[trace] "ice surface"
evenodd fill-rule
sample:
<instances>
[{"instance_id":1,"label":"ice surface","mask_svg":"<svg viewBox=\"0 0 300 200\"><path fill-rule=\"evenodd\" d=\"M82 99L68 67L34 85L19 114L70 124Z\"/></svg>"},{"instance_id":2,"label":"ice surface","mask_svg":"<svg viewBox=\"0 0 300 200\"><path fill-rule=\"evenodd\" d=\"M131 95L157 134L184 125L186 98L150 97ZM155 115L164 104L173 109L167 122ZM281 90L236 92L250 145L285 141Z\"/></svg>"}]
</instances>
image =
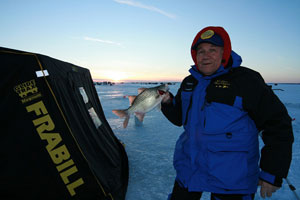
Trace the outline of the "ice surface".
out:
<instances>
[{"instance_id":1,"label":"ice surface","mask_svg":"<svg viewBox=\"0 0 300 200\"><path fill-rule=\"evenodd\" d=\"M125 95L137 95L137 89L141 87L153 87L157 85L127 84L117 84L112 86L98 85L96 87L105 115L111 127L118 138L124 143L129 160L129 183L126 200L165 200L172 189L175 176L175 171L172 164L173 155L175 143L178 138L183 131L182 127L176 127L167 120L159 110L152 111L146 114L143 124L136 122L133 115L129 121L128 127L124 129L122 124L124 119L120 119L112 113L112 109L124 109L129 106L129 102ZM293 147L293 159L288 178L291 183L298 189L296 191L300 197L300 115L300 85L292 84L272 84L274 91L285 105L291 117L294 118L293 125L295 140ZM291 200L296 199L294 195L289 188L284 179L283 187L279 190L269 199L278 200ZM180 84L178 83L175 85L170 85L170 91L175 95ZM209 193L204 193L201 200L209 200ZM257 200L262 199L259 194L259 188L255 198Z\"/></svg>"}]
</instances>

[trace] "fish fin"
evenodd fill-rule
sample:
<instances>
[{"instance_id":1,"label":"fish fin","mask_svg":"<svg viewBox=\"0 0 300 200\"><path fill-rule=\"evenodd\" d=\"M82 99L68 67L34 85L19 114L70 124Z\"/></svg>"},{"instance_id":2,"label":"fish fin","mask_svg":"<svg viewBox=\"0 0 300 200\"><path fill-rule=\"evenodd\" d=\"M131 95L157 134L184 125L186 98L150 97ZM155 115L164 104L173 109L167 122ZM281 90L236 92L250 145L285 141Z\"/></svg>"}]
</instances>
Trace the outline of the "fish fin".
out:
<instances>
[{"instance_id":1,"label":"fish fin","mask_svg":"<svg viewBox=\"0 0 300 200\"><path fill-rule=\"evenodd\" d=\"M113 113L119 117L122 118L126 117L128 114L126 111L127 110L112 110Z\"/></svg>"},{"instance_id":2,"label":"fish fin","mask_svg":"<svg viewBox=\"0 0 300 200\"><path fill-rule=\"evenodd\" d=\"M143 91L147 89L148 88L139 88L138 90L138 94L142 93Z\"/></svg>"},{"instance_id":3,"label":"fish fin","mask_svg":"<svg viewBox=\"0 0 300 200\"><path fill-rule=\"evenodd\" d=\"M128 124L130 116L131 115L127 115L123 123L123 128L126 128Z\"/></svg>"},{"instance_id":4,"label":"fish fin","mask_svg":"<svg viewBox=\"0 0 300 200\"><path fill-rule=\"evenodd\" d=\"M136 112L135 114L139 121L142 122L143 122L143 121L145 114L145 113Z\"/></svg>"},{"instance_id":5,"label":"fish fin","mask_svg":"<svg viewBox=\"0 0 300 200\"><path fill-rule=\"evenodd\" d=\"M133 95L129 95L128 97L130 105L130 107L137 96Z\"/></svg>"},{"instance_id":6,"label":"fish fin","mask_svg":"<svg viewBox=\"0 0 300 200\"><path fill-rule=\"evenodd\" d=\"M143 122L142 122L138 119L136 115L134 115L135 126L142 126L143 124Z\"/></svg>"},{"instance_id":7,"label":"fish fin","mask_svg":"<svg viewBox=\"0 0 300 200\"><path fill-rule=\"evenodd\" d=\"M158 108L156 109L160 111L161 109L161 103L159 103L156 108Z\"/></svg>"}]
</instances>

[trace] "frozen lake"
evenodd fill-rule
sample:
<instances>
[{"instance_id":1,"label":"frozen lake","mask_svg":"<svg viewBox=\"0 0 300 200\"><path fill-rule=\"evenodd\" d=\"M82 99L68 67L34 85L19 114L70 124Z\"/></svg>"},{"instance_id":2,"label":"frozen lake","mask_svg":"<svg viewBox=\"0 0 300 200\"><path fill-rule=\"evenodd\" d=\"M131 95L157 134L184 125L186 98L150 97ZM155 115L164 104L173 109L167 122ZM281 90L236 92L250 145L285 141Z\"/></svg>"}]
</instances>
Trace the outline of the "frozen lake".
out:
<instances>
[{"instance_id":1,"label":"frozen lake","mask_svg":"<svg viewBox=\"0 0 300 200\"><path fill-rule=\"evenodd\" d=\"M182 132L184 128L175 126L169 122L159 110L152 111L146 114L143 125L135 121L135 117L131 116L128 126L125 130L122 125L124 119L120 119L112 113L112 109L124 109L128 107L129 103L125 95L137 95L137 89L141 87L153 87L158 85L127 84L118 84L111 86L105 85L97 85L96 87L106 118L117 137L124 143L128 155L130 172L128 189L126 199L129 200L166 200L169 193L171 192L176 174L172 164L173 154L176 140ZM294 84L280 84L276 85L272 84L274 91L281 100L286 106L291 117L296 119L293 122L293 126L295 141L293 147L293 158L288 178L291 183L297 188L296 192L300 195L300 129L300 85ZM289 188L284 179L283 187L279 190L269 199L280 200L291 200L296 199L294 195ZM180 84L178 83L175 85L170 85L170 91L175 95ZM201 200L210 200L209 193L204 193ZM259 194L259 188L255 198L257 200L262 199Z\"/></svg>"}]
</instances>

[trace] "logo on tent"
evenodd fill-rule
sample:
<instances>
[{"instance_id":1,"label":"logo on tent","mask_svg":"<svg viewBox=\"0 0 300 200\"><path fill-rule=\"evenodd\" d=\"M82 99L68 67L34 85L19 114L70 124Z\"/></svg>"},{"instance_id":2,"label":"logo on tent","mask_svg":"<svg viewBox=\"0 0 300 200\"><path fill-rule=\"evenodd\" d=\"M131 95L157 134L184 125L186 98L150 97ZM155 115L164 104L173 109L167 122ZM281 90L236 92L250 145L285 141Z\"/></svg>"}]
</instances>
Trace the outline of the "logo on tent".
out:
<instances>
[{"instance_id":1,"label":"logo on tent","mask_svg":"<svg viewBox=\"0 0 300 200\"><path fill-rule=\"evenodd\" d=\"M34 79L31 80L26 82L24 82L14 87L14 91L22 98L21 101L23 103L25 103L33 100L42 96L41 93L38 92L38 87L37 89L36 83Z\"/></svg>"}]
</instances>

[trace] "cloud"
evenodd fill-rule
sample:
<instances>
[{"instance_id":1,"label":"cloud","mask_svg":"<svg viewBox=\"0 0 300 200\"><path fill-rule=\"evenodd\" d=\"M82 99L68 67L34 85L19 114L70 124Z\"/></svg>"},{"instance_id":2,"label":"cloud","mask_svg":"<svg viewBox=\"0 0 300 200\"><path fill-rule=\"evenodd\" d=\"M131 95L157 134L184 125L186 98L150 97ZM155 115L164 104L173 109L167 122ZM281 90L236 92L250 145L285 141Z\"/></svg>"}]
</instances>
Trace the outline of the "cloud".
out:
<instances>
[{"instance_id":1,"label":"cloud","mask_svg":"<svg viewBox=\"0 0 300 200\"><path fill-rule=\"evenodd\" d=\"M109 44L121 46L121 43L116 42L107 40L97 39L99 38L84 37L84 40L97 42Z\"/></svg>"},{"instance_id":2,"label":"cloud","mask_svg":"<svg viewBox=\"0 0 300 200\"><path fill-rule=\"evenodd\" d=\"M131 6L141 8L155 12L159 13L170 18L175 19L176 17L176 16L170 13L164 11L158 8L153 6L145 5L141 3L129 0L113 0L116 2L121 4L125 4Z\"/></svg>"}]
</instances>

